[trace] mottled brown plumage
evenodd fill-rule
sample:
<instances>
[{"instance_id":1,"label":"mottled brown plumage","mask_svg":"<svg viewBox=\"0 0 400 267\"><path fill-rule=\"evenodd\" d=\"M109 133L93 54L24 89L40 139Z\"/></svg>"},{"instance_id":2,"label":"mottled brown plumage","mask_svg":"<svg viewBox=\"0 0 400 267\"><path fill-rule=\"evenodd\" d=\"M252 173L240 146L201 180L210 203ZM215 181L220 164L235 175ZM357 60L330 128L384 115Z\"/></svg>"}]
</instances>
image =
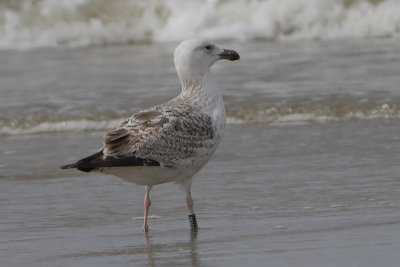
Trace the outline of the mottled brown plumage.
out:
<instances>
[{"instance_id":1,"label":"mottled brown plumage","mask_svg":"<svg viewBox=\"0 0 400 267\"><path fill-rule=\"evenodd\" d=\"M148 231L147 220L150 203L149 192L154 185L170 182L182 184L186 191L186 200L190 214L190 223L192 230L197 230L197 224L193 209L193 202L190 189L193 175L205 165L220 143L225 125L226 117L221 91L210 71L210 66L220 59L236 60L240 58L238 54L231 50L222 49L208 42L193 39L182 42L174 52L174 61L182 86L182 93L175 98L161 105L136 113L114 130L107 133L103 142L103 148L98 152L74 163L62 166L63 169L72 168L87 172L96 171L114 175L124 180L147 186L144 202L144 230Z\"/></svg>"},{"instance_id":2,"label":"mottled brown plumage","mask_svg":"<svg viewBox=\"0 0 400 267\"><path fill-rule=\"evenodd\" d=\"M211 146L213 142L215 128L212 124L210 116L200 111L196 108L176 98L166 103L158 106L151 109L134 114L131 118L125 121L116 129L107 133L104 142L104 156L107 157L111 156L118 157L129 155L154 160L160 162L162 166L176 166L180 160L195 156L197 149Z\"/></svg>"}]
</instances>

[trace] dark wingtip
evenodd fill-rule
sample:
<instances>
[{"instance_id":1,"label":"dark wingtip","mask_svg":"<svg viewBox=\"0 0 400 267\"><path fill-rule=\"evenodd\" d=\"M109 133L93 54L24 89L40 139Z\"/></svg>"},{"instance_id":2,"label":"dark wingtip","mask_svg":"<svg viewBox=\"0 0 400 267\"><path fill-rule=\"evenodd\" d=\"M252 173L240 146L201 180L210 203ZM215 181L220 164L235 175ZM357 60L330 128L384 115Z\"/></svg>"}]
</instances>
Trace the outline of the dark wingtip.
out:
<instances>
[{"instance_id":1,"label":"dark wingtip","mask_svg":"<svg viewBox=\"0 0 400 267\"><path fill-rule=\"evenodd\" d=\"M92 162L92 161L103 154L103 150L93 154L74 163L70 164L63 165L58 168L63 169L77 169L81 171L88 172L89 172L95 169L95 167Z\"/></svg>"},{"instance_id":2,"label":"dark wingtip","mask_svg":"<svg viewBox=\"0 0 400 267\"><path fill-rule=\"evenodd\" d=\"M78 163L64 165L59 167L61 169L77 169L84 172L89 172L96 169L91 163L82 164L82 161L79 165Z\"/></svg>"},{"instance_id":3,"label":"dark wingtip","mask_svg":"<svg viewBox=\"0 0 400 267\"><path fill-rule=\"evenodd\" d=\"M150 159L144 159L139 157L131 156L126 156L114 157L112 156L103 158L103 150L100 151L80 160L74 163L65 165L58 167L61 169L70 169L74 168L80 171L87 172L95 171L103 167L115 167L136 166L160 166L161 164L157 161Z\"/></svg>"}]
</instances>

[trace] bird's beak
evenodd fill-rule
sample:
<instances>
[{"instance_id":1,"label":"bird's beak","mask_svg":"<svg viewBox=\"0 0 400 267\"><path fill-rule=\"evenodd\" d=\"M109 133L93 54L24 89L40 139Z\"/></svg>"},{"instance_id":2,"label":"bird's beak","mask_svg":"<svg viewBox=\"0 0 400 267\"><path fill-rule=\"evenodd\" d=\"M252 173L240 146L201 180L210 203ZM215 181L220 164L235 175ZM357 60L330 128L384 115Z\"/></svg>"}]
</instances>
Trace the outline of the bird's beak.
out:
<instances>
[{"instance_id":1,"label":"bird's beak","mask_svg":"<svg viewBox=\"0 0 400 267\"><path fill-rule=\"evenodd\" d=\"M223 52L219 54L218 53L219 59L226 59L231 61L240 60L240 56L236 51L227 49L223 49Z\"/></svg>"}]
</instances>

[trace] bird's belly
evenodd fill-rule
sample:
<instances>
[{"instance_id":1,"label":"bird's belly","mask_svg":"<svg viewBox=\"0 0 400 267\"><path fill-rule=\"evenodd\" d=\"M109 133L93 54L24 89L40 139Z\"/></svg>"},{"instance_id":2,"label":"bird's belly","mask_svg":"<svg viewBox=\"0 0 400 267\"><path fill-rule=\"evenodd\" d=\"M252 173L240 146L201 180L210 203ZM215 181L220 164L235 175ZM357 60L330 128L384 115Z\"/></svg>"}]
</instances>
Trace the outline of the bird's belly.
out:
<instances>
[{"instance_id":1,"label":"bird's belly","mask_svg":"<svg viewBox=\"0 0 400 267\"><path fill-rule=\"evenodd\" d=\"M151 186L164 183L170 182L183 183L187 180L191 178L200 168L177 168L171 167L149 166L135 166L133 167L109 167L103 168L99 171L106 174L110 174L118 177L125 181L130 182L141 185L146 185Z\"/></svg>"}]
</instances>

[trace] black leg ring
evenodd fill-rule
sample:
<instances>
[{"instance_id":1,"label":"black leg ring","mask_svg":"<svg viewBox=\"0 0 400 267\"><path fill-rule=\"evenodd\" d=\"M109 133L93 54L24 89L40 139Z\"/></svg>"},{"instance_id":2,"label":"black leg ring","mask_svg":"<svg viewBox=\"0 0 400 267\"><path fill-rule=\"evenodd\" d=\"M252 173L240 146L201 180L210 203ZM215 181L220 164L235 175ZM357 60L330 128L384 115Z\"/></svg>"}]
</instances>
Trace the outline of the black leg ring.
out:
<instances>
[{"instance_id":1,"label":"black leg ring","mask_svg":"<svg viewBox=\"0 0 400 267\"><path fill-rule=\"evenodd\" d=\"M189 216L189 220L190 226L192 231L196 231L198 230L198 226L196 216L195 214L190 214Z\"/></svg>"}]
</instances>

